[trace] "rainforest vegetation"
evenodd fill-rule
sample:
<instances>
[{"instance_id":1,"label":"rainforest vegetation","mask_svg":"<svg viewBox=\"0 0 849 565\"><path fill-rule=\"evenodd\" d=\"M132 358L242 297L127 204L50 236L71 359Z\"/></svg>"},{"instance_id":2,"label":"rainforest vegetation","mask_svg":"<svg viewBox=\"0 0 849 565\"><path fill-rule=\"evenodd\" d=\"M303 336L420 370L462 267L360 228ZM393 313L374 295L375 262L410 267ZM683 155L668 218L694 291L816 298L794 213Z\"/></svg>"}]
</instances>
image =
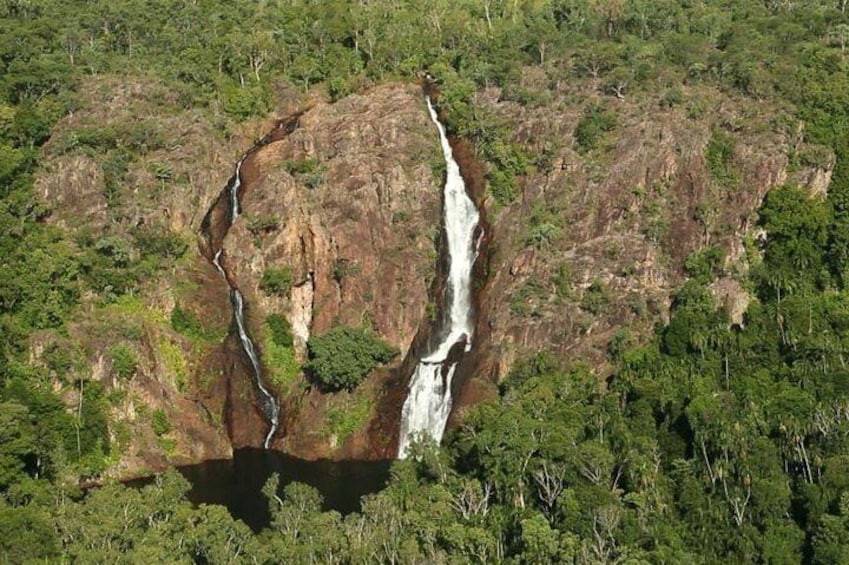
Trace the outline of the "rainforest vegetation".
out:
<instances>
[{"instance_id":1,"label":"rainforest vegetation","mask_svg":"<svg viewBox=\"0 0 849 565\"><path fill-rule=\"evenodd\" d=\"M844 0L362 0L352 1L0 0L0 500L0 563L440 563L848 563L849 559L849 55L849 4ZM775 116L777 128L803 121L809 150L792 156L798 163L816 163L834 154L837 165L825 200L791 185L770 192L759 214L765 237L748 243L746 285L753 297L742 325L732 325L706 288L723 264L720 251L709 248L687 259L688 281L676 292L670 322L637 347L625 329L608 346L613 374L603 383L581 361L539 353L519 363L501 384L499 396L478 406L441 446L418 445L415 457L394 464L388 488L363 500L361 512L345 516L323 509L318 491L295 483L279 493L273 480L266 489L273 522L257 534L218 506L193 507L185 498L188 483L173 471L140 490L111 483L84 493L80 485L104 472L116 454L110 440L110 392L93 379L75 378L76 404L54 394L51 374L64 379L81 355L69 341L48 351L49 368L31 363L30 340L45 329L63 333L82 304L127 304L143 280L189 253L190 243L155 225L114 233L74 234L47 221L52 209L33 189L55 123L76 110L79 86L95 77L157 77L175 94L164 106L201 109L213 119L242 120L271 111L278 88L314 89L335 100L387 81L412 81L426 68L441 82L440 106L453 132L471 141L486 163L489 192L503 205L518 197L526 171L545 165L545 155L528 154L494 117L478 110L471 100L477 89L499 87L503 97L527 106L546 105L546 91L521 89L517 77L527 68L540 68L550 82L592 77L609 100L662 91L665 105L681 104L683 85L699 83L788 110ZM102 156L112 222L122 224L122 177L129 163L161 142L141 122L126 131L93 128L52 143L49 151L82 151ZM575 147L588 156L616 116L592 105L575 133ZM737 182L726 166L728 139L718 134L709 147L708 163L718 182ZM333 387L348 387L360 377L325 365L324 346L317 342L314 367ZM115 347L108 352L119 378L130 379L138 363L132 351ZM175 308L174 328L201 336L199 321ZM277 293L291 284L291 273L269 272L266 291ZM383 360L392 354L381 349L368 359Z\"/></svg>"}]
</instances>

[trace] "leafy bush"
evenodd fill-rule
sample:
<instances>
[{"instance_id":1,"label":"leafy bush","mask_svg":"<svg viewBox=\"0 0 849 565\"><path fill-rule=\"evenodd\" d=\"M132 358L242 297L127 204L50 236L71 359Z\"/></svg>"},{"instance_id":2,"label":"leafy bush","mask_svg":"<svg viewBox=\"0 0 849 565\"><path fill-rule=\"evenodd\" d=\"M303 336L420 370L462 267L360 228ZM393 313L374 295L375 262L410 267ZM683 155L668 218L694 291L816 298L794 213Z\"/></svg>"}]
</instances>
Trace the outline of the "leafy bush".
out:
<instances>
[{"instance_id":1,"label":"leafy bush","mask_svg":"<svg viewBox=\"0 0 849 565\"><path fill-rule=\"evenodd\" d=\"M708 168L712 176L721 186L726 187L733 185L737 181L737 176L731 166L731 162L736 143L731 136L718 131L714 131L708 143L705 156Z\"/></svg>"},{"instance_id":2,"label":"leafy bush","mask_svg":"<svg viewBox=\"0 0 849 565\"><path fill-rule=\"evenodd\" d=\"M581 308L595 315L600 315L606 311L612 299L610 292L600 279L595 279L585 291L581 304Z\"/></svg>"},{"instance_id":3,"label":"leafy bush","mask_svg":"<svg viewBox=\"0 0 849 565\"><path fill-rule=\"evenodd\" d=\"M523 284L513 295L510 299L510 310L515 314L522 317L533 316L539 316L539 312L535 308L535 299L545 296L546 290L538 279L532 277Z\"/></svg>"},{"instance_id":4,"label":"leafy bush","mask_svg":"<svg viewBox=\"0 0 849 565\"><path fill-rule=\"evenodd\" d=\"M228 114L239 120L244 120L252 116L260 115L268 111L271 106L271 95L269 89L260 84L242 85L230 80L221 80L218 89L219 97L222 109Z\"/></svg>"},{"instance_id":5,"label":"leafy bush","mask_svg":"<svg viewBox=\"0 0 849 565\"><path fill-rule=\"evenodd\" d=\"M355 275L360 272L360 268L357 264L352 264L350 260L343 258L338 258L334 263L332 274L334 280L339 284L349 275Z\"/></svg>"},{"instance_id":6,"label":"leafy bush","mask_svg":"<svg viewBox=\"0 0 849 565\"><path fill-rule=\"evenodd\" d=\"M674 87L667 90L661 99L660 103L661 107L666 107L671 108L679 105L683 102L684 96L682 90L678 87Z\"/></svg>"},{"instance_id":7,"label":"leafy bush","mask_svg":"<svg viewBox=\"0 0 849 565\"><path fill-rule=\"evenodd\" d=\"M247 226L248 230L255 236L260 234L274 231L278 229L280 224L279 218L276 216L265 216L261 217L252 217L248 219Z\"/></svg>"},{"instance_id":8,"label":"leafy bush","mask_svg":"<svg viewBox=\"0 0 849 565\"><path fill-rule=\"evenodd\" d=\"M709 280L715 277L721 269L725 254L723 249L718 246L712 246L692 253L685 259L684 267L689 276L698 279Z\"/></svg>"},{"instance_id":9,"label":"leafy bush","mask_svg":"<svg viewBox=\"0 0 849 565\"><path fill-rule=\"evenodd\" d=\"M388 345L368 330L352 327L338 326L323 335L314 337L308 342L309 360L306 368L322 388L328 390L354 389L377 364L388 362L398 354L398 350Z\"/></svg>"},{"instance_id":10,"label":"leafy bush","mask_svg":"<svg viewBox=\"0 0 849 565\"><path fill-rule=\"evenodd\" d=\"M152 429L157 436L161 436L171 431L172 427L171 424L163 410L159 409L155 409L152 414L151 421Z\"/></svg>"},{"instance_id":11,"label":"leafy bush","mask_svg":"<svg viewBox=\"0 0 849 565\"><path fill-rule=\"evenodd\" d=\"M556 295L560 298L564 298L570 295L572 288L572 272L570 266L566 263L562 263L557 266L557 270L553 279Z\"/></svg>"},{"instance_id":12,"label":"leafy bush","mask_svg":"<svg viewBox=\"0 0 849 565\"><path fill-rule=\"evenodd\" d=\"M172 310L170 322L173 329L178 332L189 337L200 338L207 337L207 332L204 328L200 320L195 314L190 311L182 309L179 305L175 305L174 309Z\"/></svg>"},{"instance_id":13,"label":"leafy bush","mask_svg":"<svg viewBox=\"0 0 849 565\"><path fill-rule=\"evenodd\" d=\"M280 268L270 268L265 270L261 278L259 285L264 292L270 295L275 295L281 297L287 296L291 288L293 280L293 275L290 267L284 267Z\"/></svg>"},{"instance_id":14,"label":"leafy bush","mask_svg":"<svg viewBox=\"0 0 849 565\"><path fill-rule=\"evenodd\" d=\"M138 359L134 350L125 344L117 344L110 347L107 352L112 362L112 367L114 372L120 379L127 380L131 378L135 373L138 365Z\"/></svg>"},{"instance_id":15,"label":"leafy bush","mask_svg":"<svg viewBox=\"0 0 849 565\"><path fill-rule=\"evenodd\" d=\"M605 111L599 106L592 106L579 121L576 127L574 134L575 139L581 149L585 151L589 151L596 148L603 134L613 129L616 124L616 115Z\"/></svg>"},{"instance_id":16,"label":"leafy bush","mask_svg":"<svg viewBox=\"0 0 849 565\"><path fill-rule=\"evenodd\" d=\"M272 341L277 345L285 347L291 347L293 344L293 339L291 331L291 326L284 316L278 314L271 314L265 319L268 326Z\"/></svg>"},{"instance_id":17,"label":"leafy bush","mask_svg":"<svg viewBox=\"0 0 849 565\"><path fill-rule=\"evenodd\" d=\"M528 232L525 238L525 245L532 245L537 248L542 248L549 245L559 238L562 232L563 224L563 215L560 210L551 207L544 204L536 204L532 210L528 222Z\"/></svg>"},{"instance_id":18,"label":"leafy bush","mask_svg":"<svg viewBox=\"0 0 849 565\"><path fill-rule=\"evenodd\" d=\"M299 178L307 187L313 189L318 187L324 179L324 175L327 167L319 163L316 159L309 158L301 160L288 160L283 164L288 173Z\"/></svg>"},{"instance_id":19,"label":"leafy bush","mask_svg":"<svg viewBox=\"0 0 849 565\"><path fill-rule=\"evenodd\" d=\"M330 408L327 412L326 418L330 434L335 435L337 444L342 444L348 437L367 423L372 412L373 403L368 396L362 395L360 398L355 398L353 402L347 402L343 405Z\"/></svg>"},{"instance_id":20,"label":"leafy bush","mask_svg":"<svg viewBox=\"0 0 849 565\"><path fill-rule=\"evenodd\" d=\"M137 228L131 232L134 239L134 245L145 258L157 258L157 264L161 263L161 259L178 259L184 255L188 248L188 244L183 237L178 234L173 232L167 227L162 225Z\"/></svg>"}]
</instances>

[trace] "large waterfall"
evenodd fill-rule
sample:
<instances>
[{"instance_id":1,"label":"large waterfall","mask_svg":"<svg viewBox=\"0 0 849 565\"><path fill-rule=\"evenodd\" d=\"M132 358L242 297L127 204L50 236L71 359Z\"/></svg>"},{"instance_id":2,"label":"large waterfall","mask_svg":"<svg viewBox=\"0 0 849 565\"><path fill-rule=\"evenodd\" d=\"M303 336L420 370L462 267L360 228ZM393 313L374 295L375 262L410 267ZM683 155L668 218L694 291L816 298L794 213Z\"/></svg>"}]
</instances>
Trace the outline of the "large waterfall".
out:
<instances>
[{"instance_id":1,"label":"large waterfall","mask_svg":"<svg viewBox=\"0 0 849 565\"><path fill-rule=\"evenodd\" d=\"M244 302L241 292L230 279L221 263L222 249L216 249L214 253L213 265L227 282L230 289L230 298L239 338L243 350L250 362L252 378L261 402L261 407L264 415L270 424L270 428L264 440L264 448L268 449L279 427L279 407L275 397L263 385L262 371L260 362L254 345L248 333L244 317ZM233 176L228 184L229 198L229 224L231 227L239 215L239 190L241 186L241 166L245 159L253 150L247 153L237 162Z\"/></svg>"},{"instance_id":2,"label":"large waterfall","mask_svg":"<svg viewBox=\"0 0 849 565\"><path fill-rule=\"evenodd\" d=\"M466 187L445 132L429 97L427 103L431 119L438 129L447 171L443 197L444 227L447 238L450 263L445 292L448 316L447 327L441 329L442 338L438 346L421 359L410 382L408 394L402 409L398 457L405 458L411 441L417 437L428 436L440 442L452 405L451 384L456 368L457 360L447 361L452 348L459 344L466 351L470 350L474 325L471 286L472 270L476 255L475 231L479 221L479 213L466 191Z\"/></svg>"}]
</instances>

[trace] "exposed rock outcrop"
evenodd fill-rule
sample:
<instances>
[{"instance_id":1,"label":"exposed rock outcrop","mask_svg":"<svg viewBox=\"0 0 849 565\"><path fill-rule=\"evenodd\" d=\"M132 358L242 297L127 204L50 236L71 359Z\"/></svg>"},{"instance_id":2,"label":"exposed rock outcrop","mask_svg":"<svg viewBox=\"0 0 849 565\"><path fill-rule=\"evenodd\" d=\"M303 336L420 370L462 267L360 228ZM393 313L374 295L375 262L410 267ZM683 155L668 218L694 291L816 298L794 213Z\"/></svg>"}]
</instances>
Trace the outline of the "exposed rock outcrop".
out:
<instances>
[{"instance_id":1,"label":"exposed rock outcrop","mask_svg":"<svg viewBox=\"0 0 849 565\"><path fill-rule=\"evenodd\" d=\"M302 114L296 131L255 151L243 164L242 219L231 227L226 241L228 271L243 291L248 302L253 336L263 336L262 320L271 313L283 313L292 325L300 360L305 359L305 340L310 333L324 333L335 325L366 326L403 352L407 352L423 320L427 319L428 293L436 268L436 247L440 226L440 182L432 167L440 155L419 91L415 86L380 87L366 96L352 96L335 104L319 103ZM327 398L301 381L283 388L285 425L278 446L307 457L330 456L339 442L325 422ZM230 411L231 436L236 446L257 444L255 414L240 409ZM268 268L286 268L292 271L295 284L287 297L269 295L258 289L263 272ZM253 218L272 218L277 227L255 235L249 229ZM390 373L383 371L364 387L378 389Z\"/></svg>"},{"instance_id":2,"label":"exposed rock outcrop","mask_svg":"<svg viewBox=\"0 0 849 565\"><path fill-rule=\"evenodd\" d=\"M829 183L834 157L804 146L802 131L784 131L770 121L772 110L707 89L684 92L685 96L711 103L700 114L662 106L651 96L621 100L603 99L591 85L546 85L549 102L532 108L501 99L497 88L482 92L475 102L482 111L498 118L535 160L514 203L497 205L484 192L482 167L465 143L458 153L486 219L489 251L478 266L478 312L475 345L458 370L454 423L468 406L489 395L518 358L546 349L591 366L602 377L608 373L608 343L624 327L637 342L667 318L672 293L683 279L683 261L692 251L716 244L727 250L724 278L714 285L716 298L738 322L748 298L737 280L746 268L742 242L754 233L758 207L769 188L793 181L820 195ZM298 128L254 152L243 164L242 215L226 236L224 259L228 272L245 296L250 331L262 353L268 344L266 316L281 313L291 323L297 361L305 360L307 338L339 324L368 327L402 352L391 366L377 370L353 393L321 394L300 375L271 383L280 395L284 429L274 446L301 457L372 458L391 456L410 363L407 354L438 312L432 298L438 288L442 160L436 135L417 85L381 86L336 102L285 100L285 112L302 110ZM113 382L127 397L115 409L116 420L129 424L133 438L125 448L123 471L228 454L231 446L260 445L266 428L238 342L231 338L227 285L205 258L193 249L172 268L147 282L132 302L104 309L94 303L85 307L76 334L92 375L110 385L114 379L105 352L116 343L129 343L141 361L130 382ZM204 215L221 195L236 159L275 124L268 119L226 129L198 112L158 115L156 97L169 95L161 85L92 84L92 89L111 93L65 119L46 148L46 166L36 185L54 210L51 220L75 232L96 234L158 225L189 240L196 237ZM90 127L139 128L137 116L148 117L146 148L123 171L124 199L117 203L106 198L109 169L101 155L73 149L72 133ZM617 122L596 150L585 151L575 144L573 134L589 102L607 103ZM725 179L718 179L705 155L716 131L735 140ZM267 295L259 287L264 270L290 268L294 285L286 296ZM178 334L168 322L175 305L204 323L203 339ZM154 436L141 405L164 411L174 426L163 438ZM103 329L122 324L135 328L122 333ZM790 168L790 153L808 155Z\"/></svg>"}]
</instances>

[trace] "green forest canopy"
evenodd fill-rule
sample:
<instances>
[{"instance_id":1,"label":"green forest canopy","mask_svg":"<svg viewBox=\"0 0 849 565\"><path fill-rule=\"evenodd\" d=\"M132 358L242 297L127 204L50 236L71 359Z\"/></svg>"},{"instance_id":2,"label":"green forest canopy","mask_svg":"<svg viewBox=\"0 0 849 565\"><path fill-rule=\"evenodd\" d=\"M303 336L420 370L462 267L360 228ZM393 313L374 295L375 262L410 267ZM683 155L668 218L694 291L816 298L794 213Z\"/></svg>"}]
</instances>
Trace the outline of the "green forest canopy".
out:
<instances>
[{"instance_id":1,"label":"green forest canopy","mask_svg":"<svg viewBox=\"0 0 849 565\"><path fill-rule=\"evenodd\" d=\"M849 377L843 345L849 346L849 130L849 18L846 1L662 0L445 0L342 2L100 1L2 0L0 8L0 344L0 556L10 562L345 562L420 562L849 563ZM191 507L185 500L186 483L172 473L141 491L110 485L82 497L76 484L103 471L109 458L109 395L85 378L72 383L89 400L72 413L52 391L46 374L28 362L27 343L34 331L64 328L85 295L113 302L186 251L179 239L156 241L160 252L150 253L151 232L74 237L44 221L52 211L33 192L32 182L54 124L77 106L77 88L92 76L154 76L174 89L173 109L196 107L237 120L267 112L280 85L323 89L333 100L387 80L408 80L427 67L443 81L441 104L452 130L474 141L487 163L491 192L504 203L516 197L531 158L493 121L470 104L476 88L493 86L523 105L545 103L538 94L516 88L518 73L530 66L542 68L551 80L591 77L611 97L668 91L665 101L675 104L675 88L698 81L751 99L789 102L806 125L806 140L826 147L838 157L827 201L813 201L792 186L771 193L760 216L768 237L748 282L756 295L743 327L731 328L707 294L705 277L696 277L679 290L671 322L648 347L614 353L615 373L605 387L580 368L542 354L516 366L497 399L478 407L440 449L421 445L420 457L397 463L388 489L365 500L362 512L345 517L321 511L317 492L294 484L278 499L274 483L267 489L274 519L270 528L255 536L218 506ZM70 147L108 153L107 197L121 191L121 171L152 141L126 132L81 132ZM61 375L75 363L73 350L58 348L49 358Z\"/></svg>"}]
</instances>

